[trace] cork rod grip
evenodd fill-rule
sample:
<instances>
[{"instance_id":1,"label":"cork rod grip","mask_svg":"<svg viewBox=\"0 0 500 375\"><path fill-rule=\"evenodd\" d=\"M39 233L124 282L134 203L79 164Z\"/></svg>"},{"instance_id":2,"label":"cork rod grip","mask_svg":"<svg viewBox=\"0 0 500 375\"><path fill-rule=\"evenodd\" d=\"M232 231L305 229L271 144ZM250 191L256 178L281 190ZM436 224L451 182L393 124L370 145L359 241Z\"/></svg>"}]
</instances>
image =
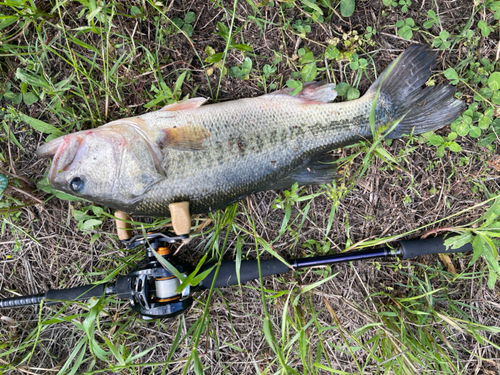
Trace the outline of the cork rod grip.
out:
<instances>
[{"instance_id":1,"label":"cork rod grip","mask_svg":"<svg viewBox=\"0 0 500 375\"><path fill-rule=\"evenodd\" d=\"M115 218L116 217L115 221L118 238L122 241L130 239L132 235L131 224L125 221L131 221L131 217L127 214L124 212L120 211L116 211L114 214Z\"/></svg>"}]
</instances>

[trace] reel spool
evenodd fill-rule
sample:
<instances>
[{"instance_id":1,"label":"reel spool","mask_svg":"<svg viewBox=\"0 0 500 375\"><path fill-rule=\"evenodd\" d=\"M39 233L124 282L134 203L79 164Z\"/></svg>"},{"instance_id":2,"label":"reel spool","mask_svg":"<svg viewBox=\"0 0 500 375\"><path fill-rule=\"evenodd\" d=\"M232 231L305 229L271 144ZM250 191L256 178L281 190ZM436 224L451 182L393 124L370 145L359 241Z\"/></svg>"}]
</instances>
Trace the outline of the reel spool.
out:
<instances>
[{"instance_id":1,"label":"reel spool","mask_svg":"<svg viewBox=\"0 0 500 375\"><path fill-rule=\"evenodd\" d=\"M190 287L188 286L179 293L175 291L180 286L180 280L173 274L164 268L151 252L148 252L148 258L133 271L128 276L130 284L127 289L130 290L129 297L129 301L133 310L137 312L145 319L168 318L182 313L191 307L193 301L190 295ZM157 248L157 253L172 262L169 258L170 251L168 247L163 246ZM188 272L187 268L181 265L174 264L178 271L187 276Z\"/></svg>"},{"instance_id":2,"label":"reel spool","mask_svg":"<svg viewBox=\"0 0 500 375\"><path fill-rule=\"evenodd\" d=\"M182 294L174 292L179 287L180 283L178 278L174 276L169 277L164 277L155 279L156 295L156 299L154 299L158 302L169 302L177 300L181 298Z\"/></svg>"}]
</instances>

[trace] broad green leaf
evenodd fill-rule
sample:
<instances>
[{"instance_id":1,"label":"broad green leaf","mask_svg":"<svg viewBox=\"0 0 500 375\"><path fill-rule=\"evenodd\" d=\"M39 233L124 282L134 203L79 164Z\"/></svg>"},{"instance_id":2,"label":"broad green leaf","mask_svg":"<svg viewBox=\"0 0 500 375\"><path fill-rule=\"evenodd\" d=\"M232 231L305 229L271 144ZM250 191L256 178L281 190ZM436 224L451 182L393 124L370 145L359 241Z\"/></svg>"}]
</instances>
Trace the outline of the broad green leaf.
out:
<instances>
[{"instance_id":1,"label":"broad green leaf","mask_svg":"<svg viewBox=\"0 0 500 375\"><path fill-rule=\"evenodd\" d=\"M341 0L340 6L341 14L344 17L350 17L354 13L355 5L355 0Z\"/></svg>"},{"instance_id":2,"label":"broad green leaf","mask_svg":"<svg viewBox=\"0 0 500 375\"><path fill-rule=\"evenodd\" d=\"M300 57L300 61L302 64L306 64L312 62L316 61L315 60L313 53L314 52L309 51L302 55L301 59Z\"/></svg>"},{"instance_id":3,"label":"broad green leaf","mask_svg":"<svg viewBox=\"0 0 500 375\"><path fill-rule=\"evenodd\" d=\"M479 127L475 126L471 126L469 129L469 134L472 138L476 138L480 137L481 133L481 129Z\"/></svg>"},{"instance_id":4,"label":"broad green leaf","mask_svg":"<svg viewBox=\"0 0 500 375\"><path fill-rule=\"evenodd\" d=\"M448 31L444 30L439 33L439 36L443 41L447 39L449 36L450 35Z\"/></svg>"},{"instance_id":5,"label":"broad green leaf","mask_svg":"<svg viewBox=\"0 0 500 375\"><path fill-rule=\"evenodd\" d=\"M500 215L500 199L497 199L495 202L482 217L486 220L485 221L481 226L482 228L487 227L496 221Z\"/></svg>"},{"instance_id":6,"label":"broad green leaf","mask_svg":"<svg viewBox=\"0 0 500 375\"><path fill-rule=\"evenodd\" d=\"M429 137L428 141L431 145L436 146L438 146L444 143L444 141L443 137L434 134L430 137Z\"/></svg>"},{"instance_id":7,"label":"broad green leaf","mask_svg":"<svg viewBox=\"0 0 500 375\"><path fill-rule=\"evenodd\" d=\"M229 37L229 30L226 25L220 22L217 22L217 24L219 32L215 34L217 34L221 36L225 39L227 40Z\"/></svg>"},{"instance_id":8,"label":"broad green leaf","mask_svg":"<svg viewBox=\"0 0 500 375\"><path fill-rule=\"evenodd\" d=\"M449 245L452 249L457 249L465 245L466 244L471 242L472 238L471 232L468 232L464 233L460 234L462 235L449 237L444 241L444 245L448 248Z\"/></svg>"},{"instance_id":9,"label":"broad green leaf","mask_svg":"<svg viewBox=\"0 0 500 375\"><path fill-rule=\"evenodd\" d=\"M406 25L398 29L398 35L406 40L410 40L411 39L413 35L411 27L407 25Z\"/></svg>"},{"instance_id":10,"label":"broad green leaf","mask_svg":"<svg viewBox=\"0 0 500 375\"><path fill-rule=\"evenodd\" d=\"M234 48L239 50L243 52L251 52L253 48L245 44L237 44L237 45L232 48Z\"/></svg>"},{"instance_id":11,"label":"broad green leaf","mask_svg":"<svg viewBox=\"0 0 500 375\"><path fill-rule=\"evenodd\" d=\"M428 21L424 22L423 27L427 29L431 28L434 24L435 22L436 21L432 19L430 20L426 20Z\"/></svg>"},{"instance_id":12,"label":"broad green leaf","mask_svg":"<svg viewBox=\"0 0 500 375\"><path fill-rule=\"evenodd\" d=\"M457 137L457 133L455 132L450 132L452 133L448 134L447 139L449 141L455 140Z\"/></svg>"},{"instance_id":13,"label":"broad green leaf","mask_svg":"<svg viewBox=\"0 0 500 375\"><path fill-rule=\"evenodd\" d=\"M488 80L488 86L493 90L498 91L500 88L500 72L493 72L490 76Z\"/></svg>"},{"instance_id":14,"label":"broad green leaf","mask_svg":"<svg viewBox=\"0 0 500 375\"><path fill-rule=\"evenodd\" d=\"M442 158L444 155L445 147L444 145L440 145L436 151L436 155L438 158Z\"/></svg>"},{"instance_id":15,"label":"broad green leaf","mask_svg":"<svg viewBox=\"0 0 500 375\"><path fill-rule=\"evenodd\" d=\"M317 63L313 62L304 66L301 73L302 80L305 82L309 82L314 80L315 79L317 74L317 69L316 64Z\"/></svg>"},{"instance_id":16,"label":"broad green leaf","mask_svg":"<svg viewBox=\"0 0 500 375\"><path fill-rule=\"evenodd\" d=\"M341 56L340 51L333 45L329 45L326 50L325 53L326 58L330 60L337 59L339 59Z\"/></svg>"},{"instance_id":17,"label":"broad green leaf","mask_svg":"<svg viewBox=\"0 0 500 375\"><path fill-rule=\"evenodd\" d=\"M141 15L141 10L136 6L132 6L130 10L130 14L133 16L136 16Z\"/></svg>"},{"instance_id":18,"label":"broad green leaf","mask_svg":"<svg viewBox=\"0 0 500 375\"><path fill-rule=\"evenodd\" d=\"M479 258L483 253L485 249L484 248L484 244L482 238L478 235L477 234L472 242L473 248L473 256L469 264L469 266L473 265Z\"/></svg>"},{"instance_id":19,"label":"broad green leaf","mask_svg":"<svg viewBox=\"0 0 500 375\"><path fill-rule=\"evenodd\" d=\"M449 80L451 81L457 81L454 83L452 82L452 85L453 84L457 83L459 78L458 73L452 68L448 68L444 73L445 77Z\"/></svg>"},{"instance_id":20,"label":"broad green leaf","mask_svg":"<svg viewBox=\"0 0 500 375\"><path fill-rule=\"evenodd\" d=\"M290 79L291 80L287 80L286 85L295 90L290 94L293 96L298 94L302 89L302 82L297 81Z\"/></svg>"},{"instance_id":21,"label":"broad green leaf","mask_svg":"<svg viewBox=\"0 0 500 375\"><path fill-rule=\"evenodd\" d=\"M460 145L458 143L454 142L450 142L448 145L449 149L454 152L458 152L462 151L462 149Z\"/></svg>"},{"instance_id":22,"label":"broad green leaf","mask_svg":"<svg viewBox=\"0 0 500 375\"><path fill-rule=\"evenodd\" d=\"M323 11L313 2L308 0L302 0L302 3L306 6L310 8L314 9L314 11L321 15L323 15Z\"/></svg>"},{"instance_id":23,"label":"broad green leaf","mask_svg":"<svg viewBox=\"0 0 500 375\"><path fill-rule=\"evenodd\" d=\"M491 97L493 93L493 90L487 87L484 87L480 89L478 93L474 95L474 100L478 101L482 101Z\"/></svg>"},{"instance_id":24,"label":"broad green leaf","mask_svg":"<svg viewBox=\"0 0 500 375\"><path fill-rule=\"evenodd\" d=\"M494 272L490 272L487 284L489 289L492 290L495 288L495 285L498 278L498 274Z\"/></svg>"},{"instance_id":25,"label":"broad green leaf","mask_svg":"<svg viewBox=\"0 0 500 375\"><path fill-rule=\"evenodd\" d=\"M27 93L23 95L23 100L26 105L31 105L37 102L39 98L38 97L35 93L31 92L27 92Z\"/></svg>"},{"instance_id":26,"label":"broad green leaf","mask_svg":"<svg viewBox=\"0 0 500 375\"><path fill-rule=\"evenodd\" d=\"M222 60L223 54L224 53L215 53L213 54L208 56L204 61L210 63L216 63Z\"/></svg>"},{"instance_id":27,"label":"broad green leaf","mask_svg":"<svg viewBox=\"0 0 500 375\"><path fill-rule=\"evenodd\" d=\"M248 57L247 56L242 64L242 71L246 72L250 72L250 71L252 67L252 60Z\"/></svg>"},{"instance_id":28,"label":"broad green leaf","mask_svg":"<svg viewBox=\"0 0 500 375\"><path fill-rule=\"evenodd\" d=\"M487 129L491 123L492 120L491 117L487 116L483 116L478 123L479 128L483 129Z\"/></svg>"},{"instance_id":29,"label":"broad green leaf","mask_svg":"<svg viewBox=\"0 0 500 375\"><path fill-rule=\"evenodd\" d=\"M92 205L91 209L94 214L94 215L99 216L103 214L104 213L104 209L101 207Z\"/></svg>"},{"instance_id":30,"label":"broad green leaf","mask_svg":"<svg viewBox=\"0 0 500 375\"><path fill-rule=\"evenodd\" d=\"M405 20L405 24L411 27L414 27L415 25L415 23L413 19L412 18L408 18Z\"/></svg>"},{"instance_id":31,"label":"broad green leaf","mask_svg":"<svg viewBox=\"0 0 500 375\"><path fill-rule=\"evenodd\" d=\"M360 94L359 90L353 87L350 87L347 92L347 100L353 100L359 98Z\"/></svg>"},{"instance_id":32,"label":"broad green leaf","mask_svg":"<svg viewBox=\"0 0 500 375\"><path fill-rule=\"evenodd\" d=\"M182 27L182 29L186 34L187 36L191 37L193 32L193 26L189 24L185 23L184 24Z\"/></svg>"},{"instance_id":33,"label":"broad green leaf","mask_svg":"<svg viewBox=\"0 0 500 375\"><path fill-rule=\"evenodd\" d=\"M190 24L194 22L196 17L195 13L193 12L188 12L185 17L184 20L184 22Z\"/></svg>"},{"instance_id":34,"label":"broad green leaf","mask_svg":"<svg viewBox=\"0 0 500 375\"><path fill-rule=\"evenodd\" d=\"M494 91L494 92L490 100L495 104L500 105L500 91Z\"/></svg>"},{"instance_id":35,"label":"broad green leaf","mask_svg":"<svg viewBox=\"0 0 500 375\"><path fill-rule=\"evenodd\" d=\"M350 85L344 82L339 82L336 86L336 90L338 95L341 96L345 96L347 93L350 87Z\"/></svg>"},{"instance_id":36,"label":"broad green leaf","mask_svg":"<svg viewBox=\"0 0 500 375\"><path fill-rule=\"evenodd\" d=\"M183 26L184 22L183 20L177 17L176 17L172 19L172 23L174 24L179 28L181 28Z\"/></svg>"},{"instance_id":37,"label":"broad green leaf","mask_svg":"<svg viewBox=\"0 0 500 375\"><path fill-rule=\"evenodd\" d=\"M456 127L455 129L458 135L462 136L466 136L468 134L469 130L469 126L463 121L461 121Z\"/></svg>"},{"instance_id":38,"label":"broad green leaf","mask_svg":"<svg viewBox=\"0 0 500 375\"><path fill-rule=\"evenodd\" d=\"M79 228L82 230L92 230L102 224L102 220L92 219L90 219L85 221L79 225Z\"/></svg>"}]
</instances>

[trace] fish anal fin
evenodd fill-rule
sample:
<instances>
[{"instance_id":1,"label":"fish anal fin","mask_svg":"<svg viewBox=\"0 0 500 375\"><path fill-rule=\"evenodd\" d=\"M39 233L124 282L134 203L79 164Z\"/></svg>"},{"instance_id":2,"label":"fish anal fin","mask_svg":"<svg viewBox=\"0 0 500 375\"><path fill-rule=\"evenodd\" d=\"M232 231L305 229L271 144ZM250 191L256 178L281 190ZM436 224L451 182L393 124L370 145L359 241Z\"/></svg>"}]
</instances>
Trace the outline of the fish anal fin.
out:
<instances>
[{"instance_id":1,"label":"fish anal fin","mask_svg":"<svg viewBox=\"0 0 500 375\"><path fill-rule=\"evenodd\" d=\"M207 99L202 97L195 97L197 98L192 98L179 103L175 103L167 105L161 109L159 110L162 111L172 111L191 110L199 108L202 105L207 101Z\"/></svg>"},{"instance_id":2,"label":"fish anal fin","mask_svg":"<svg viewBox=\"0 0 500 375\"><path fill-rule=\"evenodd\" d=\"M160 147L165 148L165 147L175 149L189 151L198 151L203 150L203 143L206 138L210 137L210 133L202 127L191 126L187 126L162 129L162 136L157 143Z\"/></svg>"},{"instance_id":3,"label":"fish anal fin","mask_svg":"<svg viewBox=\"0 0 500 375\"><path fill-rule=\"evenodd\" d=\"M336 98L337 94L335 87L335 83L325 84L324 85L325 81L314 81L303 84L302 90L294 96L291 95L293 89L287 88L268 94L269 96L280 95L286 95L291 96L303 102L303 104L316 104L327 103L331 102Z\"/></svg>"},{"instance_id":4,"label":"fish anal fin","mask_svg":"<svg viewBox=\"0 0 500 375\"><path fill-rule=\"evenodd\" d=\"M306 160L303 164L295 169L291 174L269 186L268 190L278 190L290 188L294 183L298 183L300 185L317 185L330 183L337 178L337 170L334 156L328 154L324 154Z\"/></svg>"}]
</instances>

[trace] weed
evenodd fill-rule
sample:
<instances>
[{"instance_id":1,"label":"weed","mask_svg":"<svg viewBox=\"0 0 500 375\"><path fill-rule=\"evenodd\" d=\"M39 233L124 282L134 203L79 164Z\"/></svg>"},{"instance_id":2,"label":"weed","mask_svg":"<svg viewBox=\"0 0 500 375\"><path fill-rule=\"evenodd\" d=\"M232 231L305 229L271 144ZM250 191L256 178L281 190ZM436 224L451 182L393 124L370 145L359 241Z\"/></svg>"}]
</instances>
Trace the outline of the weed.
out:
<instances>
[{"instance_id":1,"label":"weed","mask_svg":"<svg viewBox=\"0 0 500 375\"><path fill-rule=\"evenodd\" d=\"M435 25L440 25L439 17L438 16L434 10L430 9L429 11L428 9L427 15L429 19L425 22L424 22L423 26L424 28L429 29L431 28Z\"/></svg>"},{"instance_id":2,"label":"weed","mask_svg":"<svg viewBox=\"0 0 500 375\"><path fill-rule=\"evenodd\" d=\"M415 28L415 23L413 19L411 18L407 18L404 20L399 20L395 25L397 29L397 34L406 40L410 40L413 36L413 31L414 31L418 28Z\"/></svg>"},{"instance_id":3,"label":"weed","mask_svg":"<svg viewBox=\"0 0 500 375\"><path fill-rule=\"evenodd\" d=\"M252 69L252 60L248 57L246 57L242 64L239 66L234 66L229 69L229 75L235 78L242 80L248 79L250 73Z\"/></svg>"},{"instance_id":4,"label":"weed","mask_svg":"<svg viewBox=\"0 0 500 375\"><path fill-rule=\"evenodd\" d=\"M196 18L196 16L194 12L188 12L183 19L177 17L172 19L172 23L176 25L178 30L179 29L185 32L188 37L191 37L193 32L193 25L192 25Z\"/></svg>"},{"instance_id":5,"label":"weed","mask_svg":"<svg viewBox=\"0 0 500 375\"><path fill-rule=\"evenodd\" d=\"M444 138L441 136L433 134L427 139L428 143L433 146L437 146L436 156L441 159L444 155L445 148L449 148L450 151L454 152L458 152L463 151L461 147L458 143L454 142L457 137L457 133L452 131L449 135Z\"/></svg>"},{"instance_id":6,"label":"weed","mask_svg":"<svg viewBox=\"0 0 500 375\"><path fill-rule=\"evenodd\" d=\"M450 35L446 30L442 30L439 34L439 36L433 39L433 45L437 47L441 50L445 50L451 46L451 41L448 40L448 39Z\"/></svg>"}]
</instances>

